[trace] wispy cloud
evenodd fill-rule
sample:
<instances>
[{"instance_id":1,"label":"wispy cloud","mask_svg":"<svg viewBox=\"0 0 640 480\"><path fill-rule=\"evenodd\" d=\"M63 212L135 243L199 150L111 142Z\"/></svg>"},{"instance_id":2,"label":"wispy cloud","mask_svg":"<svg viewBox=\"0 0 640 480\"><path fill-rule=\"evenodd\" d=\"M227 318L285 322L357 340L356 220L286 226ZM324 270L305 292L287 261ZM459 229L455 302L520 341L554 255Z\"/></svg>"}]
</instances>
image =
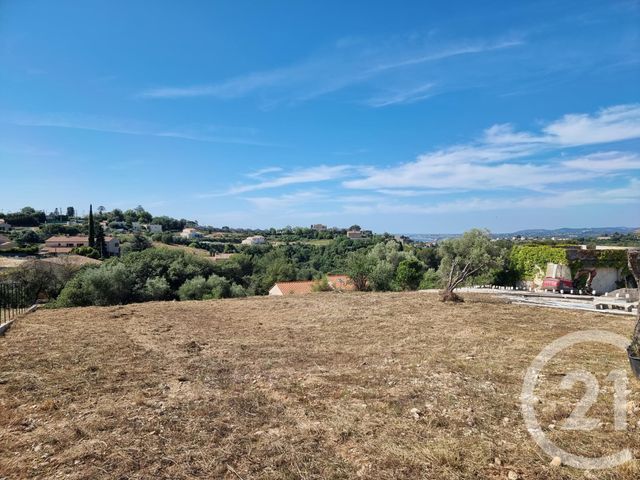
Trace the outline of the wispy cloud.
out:
<instances>
[{"instance_id":1,"label":"wispy cloud","mask_svg":"<svg viewBox=\"0 0 640 480\"><path fill-rule=\"evenodd\" d=\"M383 107L396 104L401 104L414 103L429 98L433 95L432 90L435 84L431 83L427 83L416 87L412 87L405 90L395 91L379 95L366 101L367 104L373 107Z\"/></svg>"},{"instance_id":2,"label":"wispy cloud","mask_svg":"<svg viewBox=\"0 0 640 480\"><path fill-rule=\"evenodd\" d=\"M328 195L319 191L304 191L300 192L290 193L274 196L245 197L245 200L259 210L267 210L269 211L278 210L282 213L289 211L298 210L302 207L308 207L308 203L314 203L326 199Z\"/></svg>"},{"instance_id":3,"label":"wispy cloud","mask_svg":"<svg viewBox=\"0 0 640 480\"><path fill-rule=\"evenodd\" d=\"M348 173L353 171L353 167L349 165L339 165L333 166L321 165L313 167L297 169L290 172L268 178L262 178L266 172L261 172L262 181L257 183L242 185L238 185L222 193L210 193L198 194L196 198L210 198L229 195L235 195L248 192L273 188L302 184L317 183L344 178ZM270 169L272 173L275 170Z\"/></svg>"},{"instance_id":4,"label":"wispy cloud","mask_svg":"<svg viewBox=\"0 0 640 480\"><path fill-rule=\"evenodd\" d=\"M215 135L216 128L204 126L198 128L174 127L169 128L153 124L149 122L142 122L129 119L120 119L102 116L64 113L36 114L38 115L19 113L17 114L0 114L0 122L21 126L81 130L129 135L173 138L201 142L248 145L265 147L278 145L251 138Z\"/></svg>"},{"instance_id":5,"label":"wispy cloud","mask_svg":"<svg viewBox=\"0 0 640 480\"><path fill-rule=\"evenodd\" d=\"M305 101L358 84L383 75L387 77L395 71L405 70L463 55L478 55L523 45L523 40L515 39L489 41L485 39L463 40L456 42L436 42L432 40L416 44L405 39L401 41L371 43L364 40L341 42L327 52L313 55L302 61L280 68L249 73L214 83L182 86L166 86L150 88L140 92L135 96L142 98L169 99L196 97L208 97L227 100L259 93L269 93L271 103L281 101ZM420 85L395 91L391 90L373 96L363 103L378 107L400 103L407 103L426 98L429 82L423 81Z\"/></svg>"}]
</instances>

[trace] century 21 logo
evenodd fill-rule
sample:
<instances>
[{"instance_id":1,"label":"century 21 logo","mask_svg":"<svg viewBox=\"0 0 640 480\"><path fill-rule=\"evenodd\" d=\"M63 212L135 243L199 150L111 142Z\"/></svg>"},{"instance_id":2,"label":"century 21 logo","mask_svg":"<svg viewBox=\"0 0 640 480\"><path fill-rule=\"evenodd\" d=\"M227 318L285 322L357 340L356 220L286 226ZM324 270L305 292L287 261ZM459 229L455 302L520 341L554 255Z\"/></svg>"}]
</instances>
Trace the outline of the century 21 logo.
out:
<instances>
[{"instance_id":1,"label":"century 21 logo","mask_svg":"<svg viewBox=\"0 0 640 480\"><path fill-rule=\"evenodd\" d=\"M617 347L626 353L628 339L612 332L596 330L588 330L569 334L549 344L534 360L526 372L521 395L521 411L528 431L540 448L551 457L559 457L564 464L582 469L605 469L614 467L634 459L632 453L628 447L614 454L596 458L580 456L566 451L551 442L542 430L536 416L535 407L537 402L534 392L540 374L545 365L557 354L579 343L592 342L609 344ZM589 431L599 426L600 420L587 417L588 410L597 402L600 391L600 386L595 376L589 372L579 370L568 373L560 384L560 388L569 389L579 382L586 386L586 392L569 417L560 428L567 430ZM606 379L614 384L614 428L618 431L626 430L627 426L626 394L627 390L627 375L625 370L613 370Z\"/></svg>"}]
</instances>

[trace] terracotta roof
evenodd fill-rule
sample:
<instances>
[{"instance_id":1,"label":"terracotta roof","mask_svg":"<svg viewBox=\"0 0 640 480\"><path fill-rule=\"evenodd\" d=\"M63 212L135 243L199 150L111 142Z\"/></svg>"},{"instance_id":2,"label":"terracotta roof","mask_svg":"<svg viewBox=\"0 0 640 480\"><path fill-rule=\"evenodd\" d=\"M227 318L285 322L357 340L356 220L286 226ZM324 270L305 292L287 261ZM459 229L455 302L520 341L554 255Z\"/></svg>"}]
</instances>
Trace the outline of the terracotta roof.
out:
<instances>
[{"instance_id":1,"label":"terracotta roof","mask_svg":"<svg viewBox=\"0 0 640 480\"><path fill-rule=\"evenodd\" d=\"M46 242L88 242L88 236L54 236L47 239Z\"/></svg>"},{"instance_id":2,"label":"terracotta roof","mask_svg":"<svg viewBox=\"0 0 640 480\"><path fill-rule=\"evenodd\" d=\"M314 280L310 281L277 282L274 286L279 288L283 295L294 294L305 294L313 292L313 286L318 284L318 280ZM328 275L327 277L329 284L334 290L347 291L351 291L355 290L355 287L349 276L345 275Z\"/></svg>"},{"instance_id":3,"label":"terracotta roof","mask_svg":"<svg viewBox=\"0 0 640 480\"><path fill-rule=\"evenodd\" d=\"M80 235L75 236L53 236L45 240L45 244L47 242L70 242L74 243L83 242L88 242L88 236ZM104 236L106 242L111 241L115 237L109 236Z\"/></svg>"},{"instance_id":4,"label":"terracotta roof","mask_svg":"<svg viewBox=\"0 0 640 480\"><path fill-rule=\"evenodd\" d=\"M328 275L327 278L330 286L336 290L349 291L355 291L355 286L351 279L348 275Z\"/></svg>"},{"instance_id":5,"label":"terracotta roof","mask_svg":"<svg viewBox=\"0 0 640 480\"><path fill-rule=\"evenodd\" d=\"M312 281L293 281L291 282L278 282L273 286L277 286L283 295L294 294L305 294L313 292L313 285L318 282Z\"/></svg>"}]
</instances>

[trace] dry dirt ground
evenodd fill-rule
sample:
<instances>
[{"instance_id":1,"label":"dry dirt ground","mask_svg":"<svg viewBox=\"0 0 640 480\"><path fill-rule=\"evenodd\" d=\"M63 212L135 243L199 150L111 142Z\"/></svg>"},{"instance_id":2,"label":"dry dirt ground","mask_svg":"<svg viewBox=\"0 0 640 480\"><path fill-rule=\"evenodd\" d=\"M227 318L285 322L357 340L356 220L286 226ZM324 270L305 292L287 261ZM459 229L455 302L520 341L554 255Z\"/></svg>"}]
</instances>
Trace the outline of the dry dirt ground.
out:
<instances>
[{"instance_id":1,"label":"dry dirt ground","mask_svg":"<svg viewBox=\"0 0 640 480\"><path fill-rule=\"evenodd\" d=\"M20 319L0 342L0 478L164 478L291 479L358 478L378 479L541 478L547 479L640 478L640 461L631 461L613 470L585 472L567 466L551 467L551 459L535 445L522 423L519 400L525 369L546 344L571 331L598 328L629 336L633 326L632 318L506 304L487 295L467 295L465 304L442 305L434 294L418 293L318 294L296 297L268 297L195 302L159 302L113 307L42 310ZM536 393L542 402L535 408L544 431L560 446L574 453L599 457L627 447L640 459L640 382L629 376L626 394L628 429L616 432L613 423L613 383L605 377L614 369L629 370L625 353L600 343L577 345L554 359L544 370ZM601 426L590 432L563 431L562 425L586 389L579 383L567 391L558 387L565 373L576 368L593 372L600 385L600 395L587 416L601 419Z\"/></svg>"}]
</instances>

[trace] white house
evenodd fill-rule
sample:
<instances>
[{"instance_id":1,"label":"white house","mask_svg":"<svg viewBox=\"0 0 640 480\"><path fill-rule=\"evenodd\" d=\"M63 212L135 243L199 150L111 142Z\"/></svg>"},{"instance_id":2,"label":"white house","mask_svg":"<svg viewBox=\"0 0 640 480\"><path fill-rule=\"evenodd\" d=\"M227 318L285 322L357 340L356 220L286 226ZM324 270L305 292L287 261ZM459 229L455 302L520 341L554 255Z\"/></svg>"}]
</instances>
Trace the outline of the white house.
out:
<instances>
[{"instance_id":1,"label":"white house","mask_svg":"<svg viewBox=\"0 0 640 480\"><path fill-rule=\"evenodd\" d=\"M158 224L149 224L147 227L149 232L152 233L162 233L163 229L162 230L162 225Z\"/></svg>"},{"instance_id":2,"label":"white house","mask_svg":"<svg viewBox=\"0 0 640 480\"><path fill-rule=\"evenodd\" d=\"M184 228L182 232L178 235L183 238L188 239L194 239L202 237L202 235L197 229L193 228Z\"/></svg>"},{"instance_id":3,"label":"white house","mask_svg":"<svg viewBox=\"0 0 640 480\"><path fill-rule=\"evenodd\" d=\"M252 236L248 237L241 242L244 245L255 245L263 244L267 243L265 237L258 235L256 236Z\"/></svg>"},{"instance_id":4,"label":"white house","mask_svg":"<svg viewBox=\"0 0 640 480\"><path fill-rule=\"evenodd\" d=\"M348 231L347 232L347 237L350 239L362 239L364 238L361 230L350 230Z\"/></svg>"},{"instance_id":5,"label":"white house","mask_svg":"<svg viewBox=\"0 0 640 480\"><path fill-rule=\"evenodd\" d=\"M4 231L6 232L11 230L12 226L3 219L0 219L0 231Z\"/></svg>"},{"instance_id":6,"label":"white house","mask_svg":"<svg viewBox=\"0 0 640 480\"><path fill-rule=\"evenodd\" d=\"M142 228L142 224L139 222L132 222L132 231L136 232L140 232Z\"/></svg>"}]
</instances>

